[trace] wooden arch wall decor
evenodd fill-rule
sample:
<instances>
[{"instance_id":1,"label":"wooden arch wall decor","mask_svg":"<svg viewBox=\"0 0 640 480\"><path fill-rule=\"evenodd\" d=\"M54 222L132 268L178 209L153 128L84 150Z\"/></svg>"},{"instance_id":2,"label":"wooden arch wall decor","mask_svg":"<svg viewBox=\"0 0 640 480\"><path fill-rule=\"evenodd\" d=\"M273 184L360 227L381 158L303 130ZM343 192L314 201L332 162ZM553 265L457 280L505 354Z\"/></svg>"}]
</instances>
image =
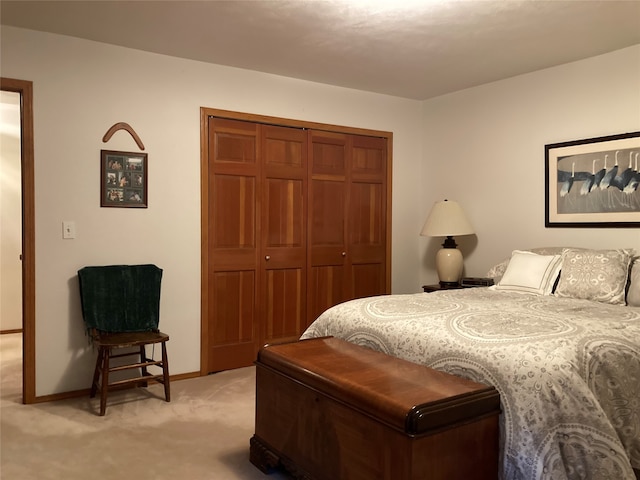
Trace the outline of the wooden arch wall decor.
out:
<instances>
[{"instance_id":1,"label":"wooden arch wall decor","mask_svg":"<svg viewBox=\"0 0 640 480\"><path fill-rule=\"evenodd\" d=\"M119 130L125 130L131 135L138 146L140 150L145 150L144 144L142 142L140 138L134 130L130 125L124 122L120 122L113 125L105 134L102 139L104 143L108 142L115 132Z\"/></svg>"}]
</instances>

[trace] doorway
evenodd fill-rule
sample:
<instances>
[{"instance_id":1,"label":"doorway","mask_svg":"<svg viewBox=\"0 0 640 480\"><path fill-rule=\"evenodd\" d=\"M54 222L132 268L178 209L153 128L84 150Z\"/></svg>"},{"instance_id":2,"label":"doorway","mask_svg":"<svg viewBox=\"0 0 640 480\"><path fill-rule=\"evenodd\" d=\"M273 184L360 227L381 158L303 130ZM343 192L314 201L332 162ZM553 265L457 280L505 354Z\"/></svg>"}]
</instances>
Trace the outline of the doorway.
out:
<instances>
[{"instance_id":1,"label":"doorway","mask_svg":"<svg viewBox=\"0 0 640 480\"><path fill-rule=\"evenodd\" d=\"M21 207L21 230L22 317L22 400L25 404L34 403L36 399L35 394L35 218L34 195L34 149L33 126L33 84L29 81L6 78L2 77L0 81L0 89L4 92L16 92L19 96L19 122Z\"/></svg>"}]
</instances>

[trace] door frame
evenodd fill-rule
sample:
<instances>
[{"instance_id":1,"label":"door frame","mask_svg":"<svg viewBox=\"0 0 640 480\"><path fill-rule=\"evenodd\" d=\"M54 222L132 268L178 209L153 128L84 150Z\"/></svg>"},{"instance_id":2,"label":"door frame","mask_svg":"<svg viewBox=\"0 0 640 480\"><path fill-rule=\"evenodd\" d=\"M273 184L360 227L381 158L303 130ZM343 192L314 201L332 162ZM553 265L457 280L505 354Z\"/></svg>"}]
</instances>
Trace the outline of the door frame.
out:
<instances>
[{"instance_id":1,"label":"door frame","mask_svg":"<svg viewBox=\"0 0 640 480\"><path fill-rule=\"evenodd\" d=\"M31 404L36 402L35 387L35 226L34 161L33 110L33 82L3 77L0 80L0 89L4 91L16 92L20 94L21 154L21 184L22 214L22 346L22 400L24 404Z\"/></svg>"},{"instance_id":2,"label":"door frame","mask_svg":"<svg viewBox=\"0 0 640 480\"><path fill-rule=\"evenodd\" d=\"M201 196L201 348L200 375L204 376L209 373L209 317L211 308L208 296L209 286L209 278L208 274L211 260L209 256L209 175L208 157L209 145L209 118L215 117L281 126L328 131L333 132L387 138L387 200L389 207L391 202L393 134L392 132L374 130L304 121L210 108L200 107L200 116ZM391 208L387 208L386 217L386 276L385 282L387 290L391 289Z\"/></svg>"}]
</instances>

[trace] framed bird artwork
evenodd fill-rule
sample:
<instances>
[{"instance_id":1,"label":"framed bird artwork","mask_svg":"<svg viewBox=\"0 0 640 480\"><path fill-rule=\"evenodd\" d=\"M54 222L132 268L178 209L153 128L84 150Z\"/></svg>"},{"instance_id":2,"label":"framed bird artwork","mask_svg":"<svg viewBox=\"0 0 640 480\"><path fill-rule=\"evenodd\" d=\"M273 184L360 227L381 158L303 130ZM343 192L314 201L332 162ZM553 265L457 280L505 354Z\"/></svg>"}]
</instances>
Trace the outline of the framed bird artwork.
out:
<instances>
[{"instance_id":1,"label":"framed bird artwork","mask_svg":"<svg viewBox=\"0 0 640 480\"><path fill-rule=\"evenodd\" d=\"M640 173L639 169L640 153L640 131L615 135L545 145L545 227L640 227Z\"/></svg>"}]
</instances>

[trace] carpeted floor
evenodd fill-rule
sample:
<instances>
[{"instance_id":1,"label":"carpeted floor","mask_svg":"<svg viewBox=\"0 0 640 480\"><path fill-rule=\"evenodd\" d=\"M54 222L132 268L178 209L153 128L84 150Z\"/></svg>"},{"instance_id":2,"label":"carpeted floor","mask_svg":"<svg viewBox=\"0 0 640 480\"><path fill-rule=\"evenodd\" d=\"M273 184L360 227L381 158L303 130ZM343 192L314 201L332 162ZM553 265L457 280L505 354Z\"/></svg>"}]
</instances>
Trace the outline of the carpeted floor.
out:
<instances>
[{"instance_id":1,"label":"carpeted floor","mask_svg":"<svg viewBox=\"0 0 640 480\"><path fill-rule=\"evenodd\" d=\"M266 476L248 461L249 440L254 431L255 369L251 367L219 373L211 376L173 382L171 386L172 402L165 403L161 384L150 385L148 389L134 389L110 394L105 418L98 416L99 400L86 397L31 405L21 404L21 334L0 335L0 477L4 480L87 480L106 480L130 477L142 480L233 480L237 479L282 480L290 478L284 474L276 473Z\"/></svg>"}]
</instances>

